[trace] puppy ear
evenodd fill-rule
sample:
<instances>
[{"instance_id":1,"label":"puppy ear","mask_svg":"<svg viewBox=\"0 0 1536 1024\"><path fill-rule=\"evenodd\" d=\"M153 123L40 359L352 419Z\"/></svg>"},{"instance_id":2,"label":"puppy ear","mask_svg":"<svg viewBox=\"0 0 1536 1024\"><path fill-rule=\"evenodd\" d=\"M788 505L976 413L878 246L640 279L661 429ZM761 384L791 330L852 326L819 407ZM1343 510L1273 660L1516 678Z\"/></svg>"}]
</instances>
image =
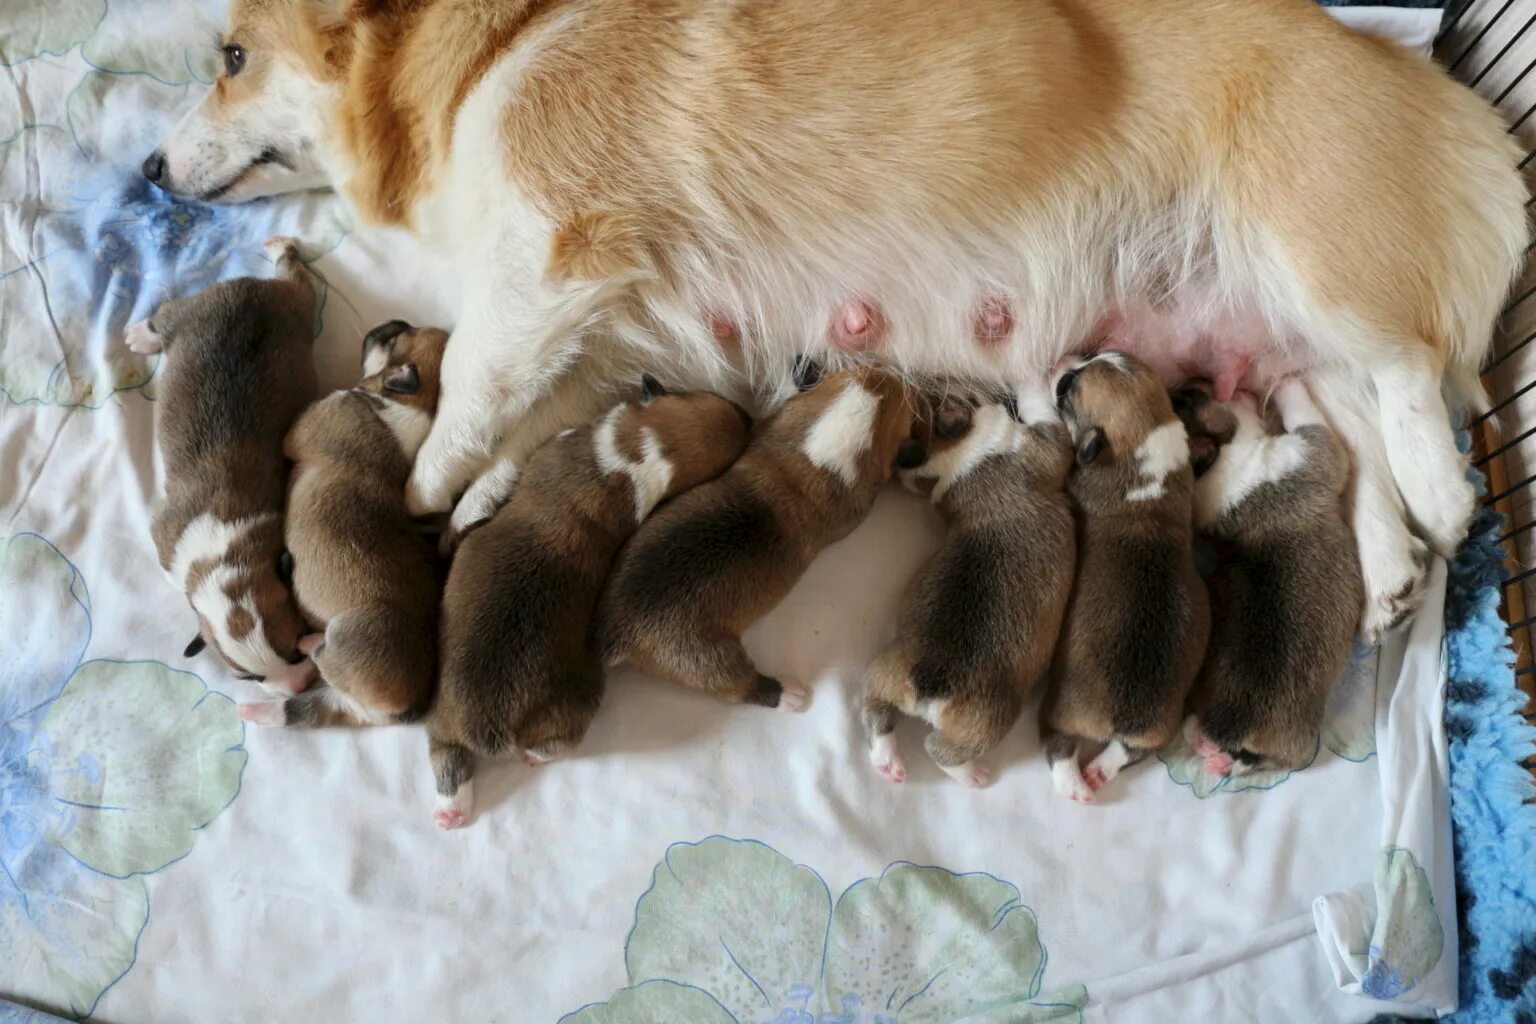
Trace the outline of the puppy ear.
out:
<instances>
[{"instance_id":1,"label":"puppy ear","mask_svg":"<svg viewBox=\"0 0 1536 1024\"><path fill-rule=\"evenodd\" d=\"M1189 438L1191 464L1195 477L1201 477L1215 462L1219 454L1219 448L1212 437L1197 435Z\"/></svg>"},{"instance_id":2,"label":"puppy ear","mask_svg":"<svg viewBox=\"0 0 1536 1024\"><path fill-rule=\"evenodd\" d=\"M641 404L647 404L656 397L667 394L666 390L662 384L649 374L642 375Z\"/></svg>"},{"instance_id":3,"label":"puppy ear","mask_svg":"<svg viewBox=\"0 0 1536 1024\"><path fill-rule=\"evenodd\" d=\"M284 584L291 586L293 570L293 557L290 551L286 548L279 554L277 570L279 577Z\"/></svg>"},{"instance_id":4,"label":"puppy ear","mask_svg":"<svg viewBox=\"0 0 1536 1024\"><path fill-rule=\"evenodd\" d=\"M913 469L926 462L928 455L926 447L922 442L916 439L910 438L903 441L899 446L895 460L895 464L898 469Z\"/></svg>"},{"instance_id":5,"label":"puppy ear","mask_svg":"<svg viewBox=\"0 0 1536 1024\"><path fill-rule=\"evenodd\" d=\"M1011 390L1006 390L1001 397L1001 402L1007 415L1015 422L1021 423L1023 422L1019 407L1017 393Z\"/></svg>"},{"instance_id":6,"label":"puppy ear","mask_svg":"<svg viewBox=\"0 0 1536 1024\"><path fill-rule=\"evenodd\" d=\"M802 355L796 357L792 371L793 377L797 390L804 392L815 386L820 380L824 372L820 365L806 356Z\"/></svg>"},{"instance_id":7,"label":"puppy ear","mask_svg":"<svg viewBox=\"0 0 1536 1024\"><path fill-rule=\"evenodd\" d=\"M204 650L206 646L206 642L202 635L198 634L188 643L183 652L184 658L192 658Z\"/></svg>"},{"instance_id":8,"label":"puppy ear","mask_svg":"<svg viewBox=\"0 0 1536 1024\"><path fill-rule=\"evenodd\" d=\"M1103 428L1095 426L1084 433L1079 440L1076 455L1078 464L1084 466L1094 463L1107 446L1107 439Z\"/></svg>"},{"instance_id":9,"label":"puppy ear","mask_svg":"<svg viewBox=\"0 0 1536 1024\"><path fill-rule=\"evenodd\" d=\"M398 394L414 394L420 389L419 375L416 365L409 363L389 368L383 379L383 386L385 391Z\"/></svg>"},{"instance_id":10,"label":"puppy ear","mask_svg":"<svg viewBox=\"0 0 1536 1024\"><path fill-rule=\"evenodd\" d=\"M971 427L973 411L969 404L957 399L948 399L941 402L935 407L933 433L938 439L951 440L963 436Z\"/></svg>"}]
</instances>

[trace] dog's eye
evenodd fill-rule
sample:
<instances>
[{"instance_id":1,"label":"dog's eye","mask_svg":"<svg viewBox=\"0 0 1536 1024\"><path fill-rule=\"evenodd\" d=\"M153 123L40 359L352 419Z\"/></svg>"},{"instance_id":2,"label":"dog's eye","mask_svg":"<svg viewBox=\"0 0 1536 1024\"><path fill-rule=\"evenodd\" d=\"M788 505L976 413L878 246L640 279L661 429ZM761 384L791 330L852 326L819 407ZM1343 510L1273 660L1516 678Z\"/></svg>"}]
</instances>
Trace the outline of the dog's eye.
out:
<instances>
[{"instance_id":1,"label":"dog's eye","mask_svg":"<svg viewBox=\"0 0 1536 1024\"><path fill-rule=\"evenodd\" d=\"M229 44L221 47L225 75L232 77L238 74L244 68L246 57L246 52L243 47L237 44Z\"/></svg>"}]
</instances>

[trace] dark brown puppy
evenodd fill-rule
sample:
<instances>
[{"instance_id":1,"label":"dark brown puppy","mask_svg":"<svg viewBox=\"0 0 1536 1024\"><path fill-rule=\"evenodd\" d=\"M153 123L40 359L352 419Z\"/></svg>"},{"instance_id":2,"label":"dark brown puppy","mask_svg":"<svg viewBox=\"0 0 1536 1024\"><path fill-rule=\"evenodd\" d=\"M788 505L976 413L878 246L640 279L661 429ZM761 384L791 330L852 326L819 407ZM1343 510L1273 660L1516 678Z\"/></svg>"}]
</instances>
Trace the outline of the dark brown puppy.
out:
<instances>
[{"instance_id":1,"label":"dark brown puppy","mask_svg":"<svg viewBox=\"0 0 1536 1024\"><path fill-rule=\"evenodd\" d=\"M622 551L606 589L598 618L602 653L610 666L628 660L641 671L697 688L725 700L796 710L806 703L803 685L760 675L741 646L740 634L782 600L821 549L850 533L867 515L882 484L888 480L900 453L907 466L922 461L922 447L912 437L917 410L913 397L897 378L871 367L830 373L760 424L742 458L721 478L687 493L657 512Z\"/></svg>"},{"instance_id":2,"label":"dark brown puppy","mask_svg":"<svg viewBox=\"0 0 1536 1024\"><path fill-rule=\"evenodd\" d=\"M263 725L379 724L409 720L424 712L431 698L436 669L436 626L440 592L432 552L405 511L404 490L414 456L429 429L438 399L440 361L448 338L444 332L393 321L372 330L364 340L362 381L352 389L335 392L307 409L287 436L286 449L294 464L285 537L293 559L293 591L312 633L304 642L327 685L285 701L239 705L241 717Z\"/></svg>"},{"instance_id":3,"label":"dark brown puppy","mask_svg":"<svg viewBox=\"0 0 1536 1024\"><path fill-rule=\"evenodd\" d=\"M1208 578L1213 622L1209 647L1191 702L1196 717L1186 722L1187 737L1212 774L1239 774L1256 769L1298 769L1315 755L1328 694L1348 665L1365 598L1354 533L1345 520L1342 497L1349 476L1349 459L1299 379L1283 381L1272 398L1286 433L1270 436L1252 394L1242 393L1225 405L1212 401L1200 388L1182 387L1174 401L1193 437L1228 438L1195 485L1195 522L1220 554L1215 572Z\"/></svg>"},{"instance_id":4,"label":"dark brown puppy","mask_svg":"<svg viewBox=\"0 0 1536 1024\"><path fill-rule=\"evenodd\" d=\"M659 502L722 474L745 449L749 420L739 408L717 396L699 393L661 396L618 405L591 426L566 431L539 447L528 461L510 503L463 539L450 573L443 602L442 665L439 696L426 725L438 797L433 819L444 829L464 825L472 805L473 755L494 756L518 750L531 765L553 758L582 740L604 692L602 666L591 640L591 617L616 552Z\"/></svg>"},{"instance_id":5,"label":"dark brown puppy","mask_svg":"<svg viewBox=\"0 0 1536 1024\"><path fill-rule=\"evenodd\" d=\"M148 319L127 328L127 347L140 354L167 353L158 392L156 436L164 467L165 493L154 509L152 531L161 565L187 596L198 618L200 632L186 650L189 657L209 643L239 677L262 682L277 693L303 690L314 673L296 646L304 628L286 581L282 517L289 469L282 450L283 436L317 390L312 351L316 306L315 292L292 238L273 238L265 246L278 267L275 279L242 278L215 284L195 296L163 302Z\"/></svg>"},{"instance_id":6,"label":"dark brown puppy","mask_svg":"<svg viewBox=\"0 0 1536 1024\"><path fill-rule=\"evenodd\" d=\"M1106 352L1077 363L1056 379L1057 405L1072 430L1078 463L1067 485L1078 513L1078 568L1042 714L1042 738L1057 790L1075 801L1091 802L1094 792L1124 768L1165 745L1177 734L1186 698L1201 664L1209 629L1208 595L1195 567L1192 519L1193 480L1186 432L1156 376L1145 365L1119 352ZM1084 773L1078 765L1078 747L1083 740L1107 744Z\"/></svg>"},{"instance_id":7,"label":"dark brown puppy","mask_svg":"<svg viewBox=\"0 0 1536 1024\"><path fill-rule=\"evenodd\" d=\"M872 763L889 781L902 782L906 773L893 741L896 712L926 718L935 728L924 743L929 754L946 773L969 786L990 782L990 771L977 760L1000 742L1018 719L1024 698L1049 669L1073 581L1075 543L1073 515L1064 487L1074 456L1069 436L1044 386L1021 394L1015 402L987 402L974 409L953 399L937 406L925 465L902 473L904 482L931 485L931 497L948 530L943 544L910 585L899 614L897 641L874 660L868 671L863 719Z\"/></svg>"}]
</instances>

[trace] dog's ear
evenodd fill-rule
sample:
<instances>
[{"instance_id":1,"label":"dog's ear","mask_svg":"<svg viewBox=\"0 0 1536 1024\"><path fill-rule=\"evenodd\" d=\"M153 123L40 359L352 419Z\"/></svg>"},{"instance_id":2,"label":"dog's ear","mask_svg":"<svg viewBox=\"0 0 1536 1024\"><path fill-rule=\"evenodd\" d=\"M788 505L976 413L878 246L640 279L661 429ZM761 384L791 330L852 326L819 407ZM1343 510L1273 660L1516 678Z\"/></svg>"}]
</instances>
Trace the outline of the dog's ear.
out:
<instances>
[{"instance_id":1,"label":"dog's ear","mask_svg":"<svg viewBox=\"0 0 1536 1024\"><path fill-rule=\"evenodd\" d=\"M1219 448L1214 439L1208 436L1196 435L1189 438L1189 444L1192 470L1197 478L1205 474L1216 461L1219 454Z\"/></svg>"},{"instance_id":2,"label":"dog's ear","mask_svg":"<svg viewBox=\"0 0 1536 1024\"><path fill-rule=\"evenodd\" d=\"M206 642L202 635L198 634L188 643L183 652L184 658L193 658L206 648Z\"/></svg>"},{"instance_id":3,"label":"dog's ear","mask_svg":"<svg viewBox=\"0 0 1536 1024\"><path fill-rule=\"evenodd\" d=\"M812 388L820 381L823 374L822 366L806 356L802 355L796 357L792 372L794 382L797 390L803 392Z\"/></svg>"},{"instance_id":4,"label":"dog's ear","mask_svg":"<svg viewBox=\"0 0 1536 1024\"><path fill-rule=\"evenodd\" d=\"M285 548L279 554L277 570L280 579L286 586L291 586L294 562L291 552Z\"/></svg>"},{"instance_id":5,"label":"dog's ear","mask_svg":"<svg viewBox=\"0 0 1536 1024\"><path fill-rule=\"evenodd\" d=\"M947 399L937 404L934 411L933 435L941 440L952 440L963 436L969 429L972 422L973 411L969 403L956 399Z\"/></svg>"},{"instance_id":6,"label":"dog's ear","mask_svg":"<svg viewBox=\"0 0 1536 1024\"><path fill-rule=\"evenodd\" d=\"M419 374L416 366L413 362L389 368L383 377L383 387L385 391L398 394L414 394L419 390L420 386Z\"/></svg>"},{"instance_id":7,"label":"dog's ear","mask_svg":"<svg viewBox=\"0 0 1536 1024\"><path fill-rule=\"evenodd\" d=\"M641 380L641 404L648 404L656 397L667 394L666 388L650 374L644 374Z\"/></svg>"},{"instance_id":8,"label":"dog's ear","mask_svg":"<svg viewBox=\"0 0 1536 1024\"><path fill-rule=\"evenodd\" d=\"M1083 433L1078 442L1076 456L1079 465L1086 466L1095 462L1107 447L1107 438L1102 427L1095 426Z\"/></svg>"},{"instance_id":9,"label":"dog's ear","mask_svg":"<svg viewBox=\"0 0 1536 1024\"><path fill-rule=\"evenodd\" d=\"M1019 423L1023 422L1019 406L1017 393L1012 390L1005 390L1001 397L1001 403L1008 416L1015 422Z\"/></svg>"}]
</instances>

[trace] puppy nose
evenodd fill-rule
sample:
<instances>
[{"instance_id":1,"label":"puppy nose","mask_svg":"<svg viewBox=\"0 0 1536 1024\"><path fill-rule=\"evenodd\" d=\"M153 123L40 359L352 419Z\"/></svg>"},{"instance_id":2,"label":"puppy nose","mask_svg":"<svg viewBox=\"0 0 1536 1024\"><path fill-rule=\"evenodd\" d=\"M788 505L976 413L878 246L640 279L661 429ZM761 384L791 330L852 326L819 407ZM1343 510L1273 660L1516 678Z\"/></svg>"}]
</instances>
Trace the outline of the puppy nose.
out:
<instances>
[{"instance_id":1,"label":"puppy nose","mask_svg":"<svg viewBox=\"0 0 1536 1024\"><path fill-rule=\"evenodd\" d=\"M155 150L144 161L141 168L143 176L152 183L159 185L163 180L166 169L165 157L161 151Z\"/></svg>"}]
</instances>

